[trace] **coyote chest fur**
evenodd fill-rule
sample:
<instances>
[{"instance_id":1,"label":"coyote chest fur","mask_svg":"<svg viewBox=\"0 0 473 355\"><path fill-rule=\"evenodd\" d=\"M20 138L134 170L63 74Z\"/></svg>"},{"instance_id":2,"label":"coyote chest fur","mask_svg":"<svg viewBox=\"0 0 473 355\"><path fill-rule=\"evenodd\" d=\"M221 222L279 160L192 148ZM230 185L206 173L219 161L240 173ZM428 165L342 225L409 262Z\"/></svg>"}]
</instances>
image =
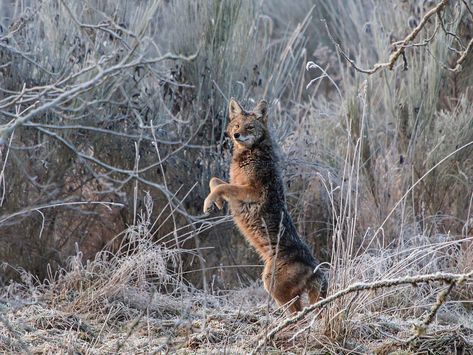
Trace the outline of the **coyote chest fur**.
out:
<instances>
[{"instance_id":1,"label":"coyote chest fur","mask_svg":"<svg viewBox=\"0 0 473 355\"><path fill-rule=\"evenodd\" d=\"M266 289L280 306L294 299L288 310L294 313L302 309L300 297L303 292L308 292L310 303L316 302L326 291L326 280L323 273L319 270L314 273L318 263L307 246L299 237L286 206L283 181L279 172L278 159L267 127L267 103L261 100L251 112L247 112L232 98L229 108L230 121L226 130L234 144L229 183L215 177L210 180L210 193L204 203L204 212L209 211L214 203L221 210L224 200L228 202L235 222L241 232L258 253L264 262L263 282Z\"/></svg>"}]
</instances>

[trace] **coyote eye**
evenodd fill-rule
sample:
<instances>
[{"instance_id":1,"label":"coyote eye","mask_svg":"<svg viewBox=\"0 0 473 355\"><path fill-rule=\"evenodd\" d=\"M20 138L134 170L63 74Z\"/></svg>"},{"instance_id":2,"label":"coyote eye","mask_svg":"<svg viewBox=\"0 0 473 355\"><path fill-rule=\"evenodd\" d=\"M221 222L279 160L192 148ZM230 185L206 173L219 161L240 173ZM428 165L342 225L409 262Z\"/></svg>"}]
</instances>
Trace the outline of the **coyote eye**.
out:
<instances>
[{"instance_id":1,"label":"coyote eye","mask_svg":"<svg viewBox=\"0 0 473 355\"><path fill-rule=\"evenodd\" d=\"M240 128L239 124L236 124L235 127L237 129L239 129Z\"/></svg>"},{"instance_id":2,"label":"coyote eye","mask_svg":"<svg viewBox=\"0 0 473 355\"><path fill-rule=\"evenodd\" d=\"M254 128L254 126L252 125L250 125L245 128L249 130L255 129Z\"/></svg>"}]
</instances>

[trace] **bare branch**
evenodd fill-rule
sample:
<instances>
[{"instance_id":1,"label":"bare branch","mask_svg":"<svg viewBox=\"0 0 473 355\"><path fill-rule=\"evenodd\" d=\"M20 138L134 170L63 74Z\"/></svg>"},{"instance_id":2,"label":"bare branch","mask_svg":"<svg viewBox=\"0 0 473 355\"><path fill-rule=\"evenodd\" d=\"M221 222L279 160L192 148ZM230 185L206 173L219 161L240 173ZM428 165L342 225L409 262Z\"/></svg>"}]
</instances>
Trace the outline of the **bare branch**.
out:
<instances>
[{"instance_id":1,"label":"bare branch","mask_svg":"<svg viewBox=\"0 0 473 355\"><path fill-rule=\"evenodd\" d=\"M460 72L462 69L462 65L466 58L469 53L473 51L473 37L469 42L466 48L456 62L456 66L452 69L450 69L454 72Z\"/></svg>"},{"instance_id":2,"label":"bare branch","mask_svg":"<svg viewBox=\"0 0 473 355\"><path fill-rule=\"evenodd\" d=\"M100 205L105 206L109 208L109 206L116 207L124 207L124 205L120 203L100 201L84 201L68 202L60 201L62 202L53 203L45 205L31 207L17 212L15 213L4 216L0 216L0 225L12 218L22 215L30 213L34 211L39 211L43 209L53 208L58 207L65 206L88 205Z\"/></svg>"},{"instance_id":3,"label":"bare branch","mask_svg":"<svg viewBox=\"0 0 473 355\"><path fill-rule=\"evenodd\" d=\"M374 290L382 288L386 288L403 285L416 285L420 283L441 282L445 282L451 284L460 284L473 277L473 270L467 273L461 274L439 273L405 277L393 279L387 279L366 283L355 283L342 290L341 290L326 298L305 308L295 316L287 319L271 330L264 339L259 342L254 350L250 354L256 354L264 346L267 341L272 339L278 333L289 326L301 320L308 314L316 309L323 307L337 299L351 293L369 290ZM430 315L426 320L430 319Z\"/></svg>"},{"instance_id":4,"label":"bare branch","mask_svg":"<svg viewBox=\"0 0 473 355\"><path fill-rule=\"evenodd\" d=\"M419 44L411 44L425 26L428 21L432 16L437 15L440 21L441 26L447 35L452 35L458 42L459 40L458 36L451 32L446 30L441 18L441 12L448 4L450 0L443 0L426 13L423 17L420 22L403 40L392 43L392 46L396 49L389 58L387 62L378 63L369 69L360 68L342 49L339 43L336 42L331 34L325 21L323 20L328 34L330 38L343 58L350 63L355 70L369 75L373 74L382 69L388 68L391 71L401 55L402 56L404 65L404 70L408 69L407 60L405 54L405 49L412 46L423 46L430 42L435 36L437 32L437 29L435 29L432 36L427 40ZM461 57L458 59L457 64L453 71L457 71L461 70L461 64L471 49L471 40L469 46L462 53Z\"/></svg>"},{"instance_id":5,"label":"bare branch","mask_svg":"<svg viewBox=\"0 0 473 355\"><path fill-rule=\"evenodd\" d=\"M52 100L38 107L31 110L28 114L17 116L13 123L10 123L2 128L0 128L0 137L4 139L17 127L28 121L39 114L44 112L62 103L70 101L78 95L83 93L100 84L108 77L113 75L120 71L141 65L152 64L166 60L179 60L192 61L197 55L197 53L189 56L178 55L170 53L167 53L159 57L144 60L142 57L128 63L123 62L105 69L102 69L98 63L96 66L98 73L95 77L85 82L79 84L68 90L63 91L62 93Z\"/></svg>"}]
</instances>

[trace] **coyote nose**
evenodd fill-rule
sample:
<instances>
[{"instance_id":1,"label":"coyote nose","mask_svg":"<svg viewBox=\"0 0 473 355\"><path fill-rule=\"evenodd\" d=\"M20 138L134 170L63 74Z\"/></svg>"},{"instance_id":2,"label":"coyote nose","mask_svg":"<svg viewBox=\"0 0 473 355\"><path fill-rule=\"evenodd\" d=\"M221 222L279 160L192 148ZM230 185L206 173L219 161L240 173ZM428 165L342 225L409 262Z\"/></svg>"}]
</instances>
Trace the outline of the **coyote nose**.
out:
<instances>
[{"instance_id":1,"label":"coyote nose","mask_svg":"<svg viewBox=\"0 0 473 355\"><path fill-rule=\"evenodd\" d=\"M238 139L240 137L240 133L235 133L234 136L235 139Z\"/></svg>"}]
</instances>

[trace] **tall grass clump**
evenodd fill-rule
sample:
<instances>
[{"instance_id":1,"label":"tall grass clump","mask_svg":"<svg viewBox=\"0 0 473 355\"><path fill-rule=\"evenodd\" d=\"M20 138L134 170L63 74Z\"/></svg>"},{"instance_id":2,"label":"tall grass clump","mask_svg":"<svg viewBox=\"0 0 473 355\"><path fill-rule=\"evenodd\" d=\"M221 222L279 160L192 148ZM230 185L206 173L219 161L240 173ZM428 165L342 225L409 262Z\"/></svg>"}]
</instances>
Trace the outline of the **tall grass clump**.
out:
<instances>
[{"instance_id":1,"label":"tall grass clump","mask_svg":"<svg viewBox=\"0 0 473 355\"><path fill-rule=\"evenodd\" d=\"M1 352L76 352L103 351L107 352L166 351L186 346L186 342L200 341L191 337L194 328L201 328L205 332L208 309L230 309L226 302L196 288L186 280L182 268L182 255L189 254L198 259L198 253L194 250L168 246L154 240L152 229L159 222L153 215L153 203L150 195L146 193L144 209L139 212L135 223L124 231L117 251L113 253L107 248L97 254L93 260L86 260L80 250L68 259L65 268L55 271L50 269L46 282L40 282L27 271L22 272L23 283L12 283L2 290L0 297L2 301L0 324L1 343L0 348ZM9 306L15 313L6 313L2 300L9 300ZM190 237L186 232L178 234L178 238ZM39 343L34 341L38 336L42 339ZM181 343L175 344L178 337ZM14 328L14 333L8 332Z\"/></svg>"},{"instance_id":2,"label":"tall grass clump","mask_svg":"<svg viewBox=\"0 0 473 355\"><path fill-rule=\"evenodd\" d=\"M311 151L314 156L331 162L341 180L334 190L332 180L326 180L325 185L329 192L338 191L330 197L335 210L331 265L332 293L355 282L442 271L460 272L471 271L471 265L464 261L471 246L471 230L468 226L471 215L472 138L471 95L466 86L449 98L447 88L441 83L470 79L469 72L454 74L444 68L451 54L448 49L453 39L442 33L430 49L408 51L409 70L403 73L401 64L391 72L383 71L377 76L365 78L340 57L336 63L315 62L310 65L316 75L314 96L321 91L320 81L324 79L333 87L335 107L326 102L326 98L314 99L308 104L310 132L321 131L319 140ZM385 61L392 38L402 39L403 34L394 35L400 23L409 23L412 7L396 6L396 12L383 11L378 8L369 12L365 6L345 6L332 2L318 6L326 17L318 29L329 36L324 41L335 47L335 41L362 67L371 67L374 63ZM425 285L417 288L410 287L382 290L375 293L356 293L338 299L327 308L322 331L332 339L339 339L341 347L354 345L346 343L355 329L359 337L372 336L370 319L377 311L392 319L424 317L425 305L435 304L441 288ZM445 14L453 31L457 31L467 21L460 7L454 7ZM451 313L463 315L464 308L451 305L438 316L451 321ZM337 78L327 73L327 67L338 66L342 75ZM371 37L363 46L353 39ZM419 8L416 13L420 18L427 9ZM312 318L312 329L321 323ZM355 33L344 31L353 25ZM330 10L330 6L336 6L337 11ZM360 344L359 351L367 351ZM462 197L455 193L462 190Z\"/></svg>"}]
</instances>

